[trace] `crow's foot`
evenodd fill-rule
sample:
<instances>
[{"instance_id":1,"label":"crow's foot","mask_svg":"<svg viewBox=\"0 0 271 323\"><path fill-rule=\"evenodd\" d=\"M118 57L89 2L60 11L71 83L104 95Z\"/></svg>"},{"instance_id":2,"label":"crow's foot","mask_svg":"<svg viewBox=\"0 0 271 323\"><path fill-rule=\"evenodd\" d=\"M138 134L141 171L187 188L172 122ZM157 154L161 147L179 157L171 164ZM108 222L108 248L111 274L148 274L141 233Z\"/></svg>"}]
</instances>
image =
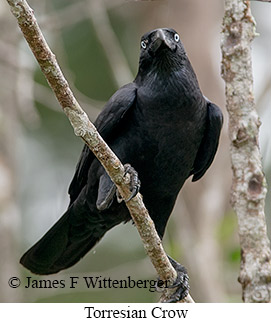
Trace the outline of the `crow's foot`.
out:
<instances>
[{"instance_id":1,"label":"crow's foot","mask_svg":"<svg viewBox=\"0 0 271 323\"><path fill-rule=\"evenodd\" d=\"M129 177L129 180L131 195L124 201L127 202L129 201L136 196L139 191L140 187L140 181L138 177L138 174L134 168L129 164L125 164L124 167L125 171L124 175L126 176L128 173ZM119 203L123 201L123 199L117 191L117 198Z\"/></svg>"},{"instance_id":2,"label":"crow's foot","mask_svg":"<svg viewBox=\"0 0 271 323\"><path fill-rule=\"evenodd\" d=\"M166 302L170 303L174 303L183 299L188 295L190 287L189 284L189 276L188 276L186 268L180 264L170 257L168 256L169 259L172 265L176 271L177 273L177 277L175 282L171 285L166 285L166 288L175 289L177 290L170 296L170 297ZM156 290L160 292L162 291L161 288L161 284L159 287L159 279L158 281L156 289Z\"/></svg>"}]
</instances>

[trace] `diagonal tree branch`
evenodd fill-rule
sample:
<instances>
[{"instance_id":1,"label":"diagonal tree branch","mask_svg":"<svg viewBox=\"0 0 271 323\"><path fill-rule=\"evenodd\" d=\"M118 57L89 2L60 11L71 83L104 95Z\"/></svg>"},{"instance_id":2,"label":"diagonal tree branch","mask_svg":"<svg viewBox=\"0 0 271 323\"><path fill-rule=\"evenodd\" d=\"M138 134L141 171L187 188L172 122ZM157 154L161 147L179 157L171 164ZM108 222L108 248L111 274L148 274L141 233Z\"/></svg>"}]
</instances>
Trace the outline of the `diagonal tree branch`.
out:
<instances>
[{"instance_id":1,"label":"diagonal tree branch","mask_svg":"<svg viewBox=\"0 0 271 323\"><path fill-rule=\"evenodd\" d=\"M50 49L38 25L35 17L33 11L25 0L7 0L14 15L23 34L39 64L42 71L55 94L62 108L69 119L74 129L75 135L81 137L101 163L117 187L123 198L127 199L130 194L129 187L126 181L124 173L124 168L120 161L104 141L86 115L75 98L58 64L55 56ZM176 272L169 261L153 223L143 203L141 195L137 193L137 196L127 203L127 206L140 234L144 247L154 266L160 279L172 283L176 280ZM175 290L166 288L162 295L162 301L166 301ZM188 302L194 302L189 294L184 301Z\"/></svg>"},{"instance_id":2,"label":"diagonal tree branch","mask_svg":"<svg viewBox=\"0 0 271 323\"><path fill-rule=\"evenodd\" d=\"M226 105L229 115L229 129L231 144L231 157L233 173L232 196L231 201L238 218L239 233L241 249L241 266L239 278L243 291L243 301L248 302L271 302L271 258L270 243L267 234L264 210L266 191L266 181L263 173L258 141L260 121L256 111L253 90L253 81L251 61L251 43L255 35L255 22L251 14L249 1L239 0L225 0L225 12L222 36L222 75L225 81L226 89Z\"/></svg>"}]
</instances>

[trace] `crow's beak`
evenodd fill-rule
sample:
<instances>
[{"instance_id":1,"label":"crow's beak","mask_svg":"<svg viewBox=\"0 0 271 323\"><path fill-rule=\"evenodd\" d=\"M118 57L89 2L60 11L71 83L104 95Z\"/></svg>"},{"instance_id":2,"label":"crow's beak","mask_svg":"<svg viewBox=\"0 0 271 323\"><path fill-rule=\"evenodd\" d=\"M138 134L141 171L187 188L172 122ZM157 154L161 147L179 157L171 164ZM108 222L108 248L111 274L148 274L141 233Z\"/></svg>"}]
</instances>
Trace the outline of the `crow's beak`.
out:
<instances>
[{"instance_id":1,"label":"crow's beak","mask_svg":"<svg viewBox=\"0 0 271 323\"><path fill-rule=\"evenodd\" d=\"M153 53L157 51L158 49L164 45L165 46L172 50L176 49L175 48L175 44L170 40L162 29L158 29L155 34L151 45L150 48L150 49Z\"/></svg>"}]
</instances>

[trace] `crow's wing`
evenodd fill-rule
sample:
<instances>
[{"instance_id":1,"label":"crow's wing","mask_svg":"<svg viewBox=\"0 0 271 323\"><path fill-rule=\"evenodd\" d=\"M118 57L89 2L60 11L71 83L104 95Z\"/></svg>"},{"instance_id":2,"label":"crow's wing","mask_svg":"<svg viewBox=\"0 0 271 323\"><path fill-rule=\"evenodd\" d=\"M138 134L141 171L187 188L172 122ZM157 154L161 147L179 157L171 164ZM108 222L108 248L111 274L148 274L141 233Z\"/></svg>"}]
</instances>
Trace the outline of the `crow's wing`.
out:
<instances>
[{"instance_id":1,"label":"crow's wing","mask_svg":"<svg viewBox=\"0 0 271 323\"><path fill-rule=\"evenodd\" d=\"M129 109L133 107L136 99L136 83L129 83L118 90L109 100L106 104L103 110L99 115L94 123L98 131L105 141L110 136L115 132L125 118L124 117L126 113ZM85 145L82 152L78 163L76 169L75 173L68 190L70 197L70 205L71 205L87 182L89 168L94 159L94 155L89 148Z\"/></svg>"},{"instance_id":2,"label":"crow's wing","mask_svg":"<svg viewBox=\"0 0 271 323\"><path fill-rule=\"evenodd\" d=\"M213 103L207 100L207 116L205 133L196 156L191 174L194 175L192 179L193 182L199 180L204 174L207 170L211 164L213 160L217 150L221 128L223 123L223 116L220 108Z\"/></svg>"}]
</instances>

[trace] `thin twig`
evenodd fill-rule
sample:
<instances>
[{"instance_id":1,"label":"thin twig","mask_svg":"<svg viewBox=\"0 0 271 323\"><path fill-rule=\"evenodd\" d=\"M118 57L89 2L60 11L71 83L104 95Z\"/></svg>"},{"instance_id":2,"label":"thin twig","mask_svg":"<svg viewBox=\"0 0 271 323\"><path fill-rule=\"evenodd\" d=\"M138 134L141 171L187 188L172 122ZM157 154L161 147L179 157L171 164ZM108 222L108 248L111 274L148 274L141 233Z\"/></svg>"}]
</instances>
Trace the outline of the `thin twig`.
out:
<instances>
[{"instance_id":1,"label":"thin twig","mask_svg":"<svg viewBox=\"0 0 271 323\"><path fill-rule=\"evenodd\" d=\"M126 59L124 55L118 40L111 26L106 7L103 0L90 1L88 6L90 15L96 32L101 45L103 48L113 73L116 84L120 87L125 84L129 82L133 77L130 69Z\"/></svg>"},{"instance_id":2,"label":"thin twig","mask_svg":"<svg viewBox=\"0 0 271 323\"><path fill-rule=\"evenodd\" d=\"M125 182L124 167L116 156L111 150L101 137L94 126L89 120L85 112L84 112L75 98L58 64L55 56L50 49L38 25L35 17L33 11L25 0L7 0L11 8L11 11L16 18L22 32L39 64L42 71L55 94L60 104L70 121L74 129L75 134L81 137L101 163L117 187L124 200L128 198L130 194L129 186ZM161 280L165 281L174 282L177 275L168 258L164 250L160 239L155 229L154 224L149 215L143 203L141 195L137 194L138 195L126 204L139 232L145 249L153 264ZM165 289L162 296L166 301L174 291L174 289ZM189 294L185 302L192 302L192 298Z\"/></svg>"}]
</instances>

